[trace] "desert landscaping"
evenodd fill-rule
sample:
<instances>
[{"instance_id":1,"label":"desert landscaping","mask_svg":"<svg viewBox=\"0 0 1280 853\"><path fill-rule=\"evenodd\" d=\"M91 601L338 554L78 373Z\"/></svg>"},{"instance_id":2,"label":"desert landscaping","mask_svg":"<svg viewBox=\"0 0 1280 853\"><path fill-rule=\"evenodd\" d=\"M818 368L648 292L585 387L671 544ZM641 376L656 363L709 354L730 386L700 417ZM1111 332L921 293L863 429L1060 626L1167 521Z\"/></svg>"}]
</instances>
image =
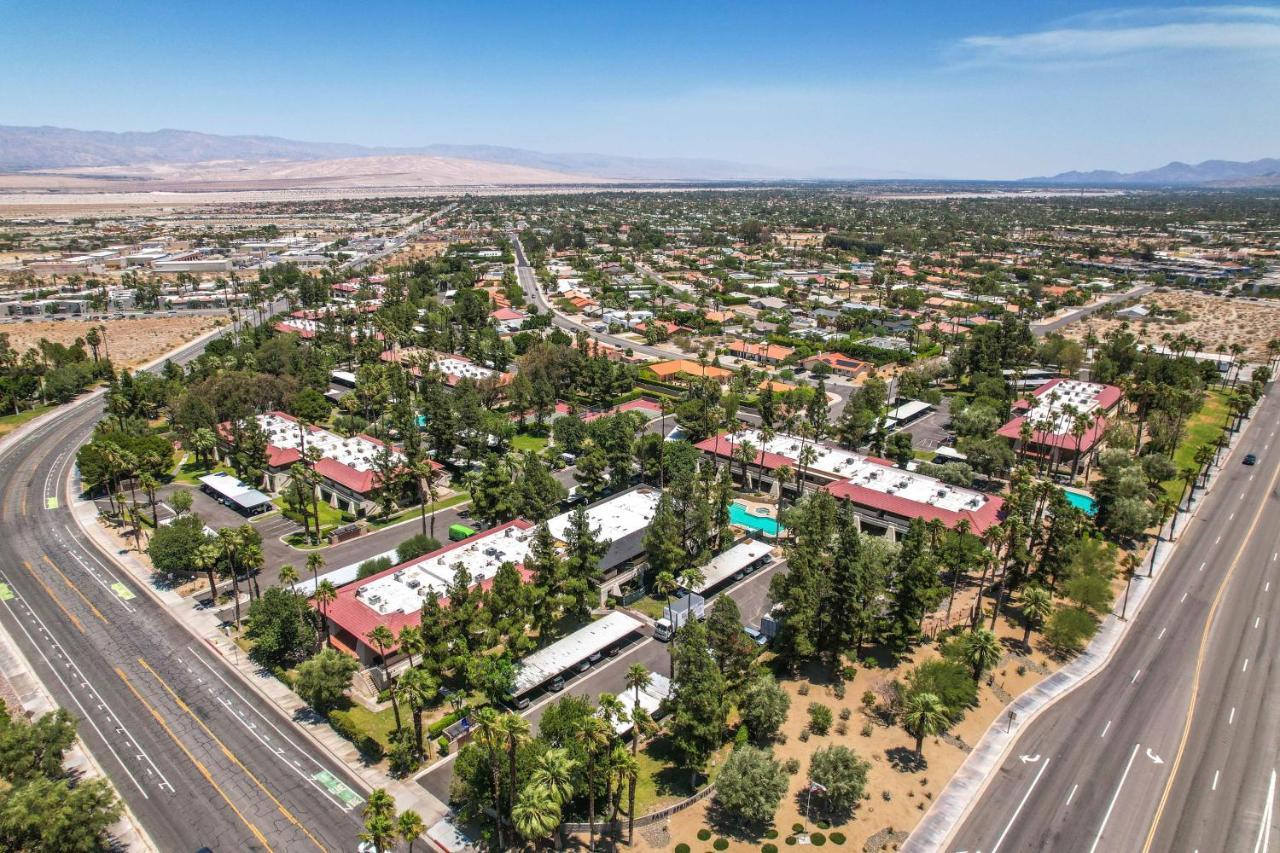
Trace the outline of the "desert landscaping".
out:
<instances>
[{"instance_id":1,"label":"desert landscaping","mask_svg":"<svg viewBox=\"0 0 1280 853\"><path fill-rule=\"evenodd\" d=\"M226 316L149 317L108 321L55 321L19 322L0 325L0 334L8 334L10 346L19 352L35 347L40 339L70 345L87 334L90 328L105 326L107 350L113 362L119 367L135 368L147 363L210 330L227 323Z\"/></svg>"}]
</instances>

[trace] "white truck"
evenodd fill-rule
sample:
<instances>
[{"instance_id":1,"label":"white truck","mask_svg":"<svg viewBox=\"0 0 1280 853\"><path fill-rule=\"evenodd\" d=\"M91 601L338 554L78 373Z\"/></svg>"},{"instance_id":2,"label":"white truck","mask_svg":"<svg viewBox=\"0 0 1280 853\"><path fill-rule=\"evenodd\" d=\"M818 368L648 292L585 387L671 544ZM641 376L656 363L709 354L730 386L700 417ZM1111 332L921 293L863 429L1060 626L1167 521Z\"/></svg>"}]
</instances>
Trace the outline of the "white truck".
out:
<instances>
[{"instance_id":1,"label":"white truck","mask_svg":"<svg viewBox=\"0 0 1280 853\"><path fill-rule=\"evenodd\" d=\"M697 593L690 593L665 606L663 612L663 617L657 620L655 624L655 639L665 642L670 640L676 631L688 622L690 618L703 619L705 612L705 599Z\"/></svg>"}]
</instances>

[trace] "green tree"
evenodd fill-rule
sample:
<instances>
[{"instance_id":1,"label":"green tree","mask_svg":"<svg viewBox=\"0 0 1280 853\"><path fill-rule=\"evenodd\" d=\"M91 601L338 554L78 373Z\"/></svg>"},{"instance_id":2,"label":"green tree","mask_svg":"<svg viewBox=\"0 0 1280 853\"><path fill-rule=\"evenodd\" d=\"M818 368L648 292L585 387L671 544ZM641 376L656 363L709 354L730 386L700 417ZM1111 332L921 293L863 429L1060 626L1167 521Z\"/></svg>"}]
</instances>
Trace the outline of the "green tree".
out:
<instances>
[{"instance_id":1,"label":"green tree","mask_svg":"<svg viewBox=\"0 0 1280 853\"><path fill-rule=\"evenodd\" d=\"M1096 632L1097 624L1095 617L1087 610L1077 607L1060 607L1055 609L1045 626L1044 635L1045 641L1054 652L1060 655L1074 654L1083 650L1086 642Z\"/></svg>"},{"instance_id":2,"label":"green tree","mask_svg":"<svg viewBox=\"0 0 1280 853\"><path fill-rule=\"evenodd\" d=\"M910 692L904 698L901 715L902 723L907 732L915 738L915 752L923 758L923 742L925 737L940 734L948 728L950 721L947 709L938 696L928 692Z\"/></svg>"},{"instance_id":3,"label":"green tree","mask_svg":"<svg viewBox=\"0 0 1280 853\"><path fill-rule=\"evenodd\" d=\"M394 800L383 788L377 788L371 793L363 811L364 828L359 837L361 841L371 845L376 853L388 853L395 841L396 835L395 808Z\"/></svg>"},{"instance_id":4,"label":"green tree","mask_svg":"<svg viewBox=\"0 0 1280 853\"><path fill-rule=\"evenodd\" d=\"M294 687L299 696L320 715L342 705L346 700L346 691L359 666L358 662L350 656L331 648L325 648L313 657L299 665Z\"/></svg>"},{"instance_id":5,"label":"green tree","mask_svg":"<svg viewBox=\"0 0 1280 853\"><path fill-rule=\"evenodd\" d=\"M736 695L743 687L756 653L756 647L743 630L739 609L734 599L726 594L715 598L706 618L708 642L725 681L726 688L731 695Z\"/></svg>"},{"instance_id":6,"label":"green tree","mask_svg":"<svg viewBox=\"0 0 1280 853\"><path fill-rule=\"evenodd\" d=\"M427 829L421 816L411 809L407 809L397 817L396 829L397 835L408 844L408 853L412 853L415 842L420 839Z\"/></svg>"},{"instance_id":7,"label":"green tree","mask_svg":"<svg viewBox=\"0 0 1280 853\"><path fill-rule=\"evenodd\" d=\"M729 709L724 678L710 652L706 631L699 621L691 620L678 630L673 655L675 674L671 697L669 730L673 744L687 766L699 771L722 741Z\"/></svg>"},{"instance_id":8,"label":"green tree","mask_svg":"<svg viewBox=\"0 0 1280 853\"><path fill-rule=\"evenodd\" d=\"M470 489L474 514L491 525L514 519L520 511L518 490L511 487L513 478L511 468L504 459L495 454L490 453L485 458L483 466L471 481Z\"/></svg>"},{"instance_id":9,"label":"green tree","mask_svg":"<svg viewBox=\"0 0 1280 853\"><path fill-rule=\"evenodd\" d=\"M717 775L714 803L717 809L737 820L751 824L763 825L771 822L788 785L787 773L769 751L746 744L735 749Z\"/></svg>"},{"instance_id":10,"label":"green tree","mask_svg":"<svg viewBox=\"0 0 1280 853\"><path fill-rule=\"evenodd\" d=\"M255 642L249 654L256 662L270 669L290 669L305 660L316 644L317 634L314 613L304 597L280 587L270 587L248 607L246 636Z\"/></svg>"},{"instance_id":11,"label":"green tree","mask_svg":"<svg viewBox=\"0 0 1280 853\"><path fill-rule=\"evenodd\" d=\"M827 813L836 815L847 814L862 797L866 785L870 764L860 759L854 751L844 746L834 745L817 750L810 759L809 780L811 785L815 784L825 790L814 792L814 796L825 808Z\"/></svg>"},{"instance_id":12,"label":"green tree","mask_svg":"<svg viewBox=\"0 0 1280 853\"><path fill-rule=\"evenodd\" d=\"M971 631L964 635L960 644L961 656L970 669L975 682L980 681L982 674L998 665L1002 657L1002 651L999 641L992 631L980 628Z\"/></svg>"},{"instance_id":13,"label":"green tree","mask_svg":"<svg viewBox=\"0 0 1280 853\"><path fill-rule=\"evenodd\" d=\"M197 572L195 554L200 547L210 541L204 530L204 523L199 516L187 515L175 519L170 523L157 529L148 544L148 553L155 571L164 574L184 578Z\"/></svg>"},{"instance_id":14,"label":"green tree","mask_svg":"<svg viewBox=\"0 0 1280 853\"><path fill-rule=\"evenodd\" d=\"M600 495L607 481L606 472L608 465L608 460L603 450L592 443L578 459L574 476L580 491L590 499Z\"/></svg>"},{"instance_id":15,"label":"green tree","mask_svg":"<svg viewBox=\"0 0 1280 853\"><path fill-rule=\"evenodd\" d=\"M521 789L511 813L513 825L520 836L528 841L539 842L555 833L561 822L561 805L551 792L539 786L530 784Z\"/></svg>"},{"instance_id":16,"label":"green tree","mask_svg":"<svg viewBox=\"0 0 1280 853\"><path fill-rule=\"evenodd\" d=\"M1023 645L1029 645L1030 634L1034 628L1042 626L1051 614L1053 606L1051 593L1039 586L1031 585L1022 591L1020 598L1024 628Z\"/></svg>"},{"instance_id":17,"label":"green tree","mask_svg":"<svg viewBox=\"0 0 1280 853\"><path fill-rule=\"evenodd\" d=\"M516 485L519 492L519 515L536 523L544 521L555 515L560 503L567 497L567 491L563 485L553 477L548 467L537 454L527 451L523 455L520 467L520 478Z\"/></svg>"},{"instance_id":18,"label":"green tree","mask_svg":"<svg viewBox=\"0 0 1280 853\"><path fill-rule=\"evenodd\" d=\"M738 707L751 735L760 743L767 743L775 737L786 719L791 700L789 694L781 687L767 670L760 670L748 681Z\"/></svg>"}]
</instances>

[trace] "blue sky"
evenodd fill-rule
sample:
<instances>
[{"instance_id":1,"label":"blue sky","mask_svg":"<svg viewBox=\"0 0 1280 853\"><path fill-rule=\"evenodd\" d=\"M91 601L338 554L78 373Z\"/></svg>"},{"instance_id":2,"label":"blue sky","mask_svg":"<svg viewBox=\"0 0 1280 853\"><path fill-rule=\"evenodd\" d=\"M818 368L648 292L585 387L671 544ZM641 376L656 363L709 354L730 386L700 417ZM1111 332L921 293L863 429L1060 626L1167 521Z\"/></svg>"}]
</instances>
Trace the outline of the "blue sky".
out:
<instances>
[{"instance_id":1,"label":"blue sky","mask_svg":"<svg viewBox=\"0 0 1280 853\"><path fill-rule=\"evenodd\" d=\"M45 124L103 130L185 129L386 145L454 142L632 155L713 157L769 165L793 174L893 175L1000 178L1093 168L1139 169L1179 160L1280 157L1280 6L1177 4L1137 7L1084 2L843 2L794 4L739 2L364 2L85 2L0 0L5 33L0 61L0 124Z\"/></svg>"}]
</instances>

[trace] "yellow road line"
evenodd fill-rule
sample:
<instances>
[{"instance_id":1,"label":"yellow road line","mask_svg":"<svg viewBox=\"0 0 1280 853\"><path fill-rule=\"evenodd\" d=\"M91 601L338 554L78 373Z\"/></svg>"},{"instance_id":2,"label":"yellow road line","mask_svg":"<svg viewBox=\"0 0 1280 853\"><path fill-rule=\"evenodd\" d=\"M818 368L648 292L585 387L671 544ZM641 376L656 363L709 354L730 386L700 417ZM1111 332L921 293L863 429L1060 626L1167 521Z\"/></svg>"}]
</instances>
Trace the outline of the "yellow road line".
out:
<instances>
[{"instance_id":1,"label":"yellow road line","mask_svg":"<svg viewBox=\"0 0 1280 853\"><path fill-rule=\"evenodd\" d=\"M39 583L46 593L53 601L72 624L83 634L85 633L83 625L77 617L67 609L51 589L39 575L35 573L31 565L28 561L24 560L23 565L35 580Z\"/></svg>"},{"instance_id":2,"label":"yellow road line","mask_svg":"<svg viewBox=\"0 0 1280 853\"><path fill-rule=\"evenodd\" d=\"M215 790L268 851L272 849L263 833L238 809L200 760L195 757L181 740L176 735L162 716L138 691L120 668L116 667L115 672L137 699L149 712Z\"/></svg>"},{"instance_id":3,"label":"yellow road line","mask_svg":"<svg viewBox=\"0 0 1280 853\"><path fill-rule=\"evenodd\" d=\"M271 801L275 804L279 811L322 851L328 851L270 791L209 728L187 705L158 673L140 656L137 662L151 674L168 693L176 704L202 728L206 735L217 744L225 756L244 772Z\"/></svg>"},{"instance_id":4,"label":"yellow road line","mask_svg":"<svg viewBox=\"0 0 1280 853\"><path fill-rule=\"evenodd\" d=\"M1230 580L1263 515L1269 497L1280 477L1280 465L1276 471L1267 487L1247 533L1243 538L1215 595L1203 629L1194 672L1191 695L1184 727L1176 754L1170 768L1170 772L1142 850L1146 853L1150 851L1164 810L1171 792L1189 737L1194 718L1200 684L1200 679L1210 633L1214 619Z\"/></svg>"},{"instance_id":5,"label":"yellow road line","mask_svg":"<svg viewBox=\"0 0 1280 853\"><path fill-rule=\"evenodd\" d=\"M55 565L47 555L42 555L43 560L60 575L66 586L74 592L85 604L92 611L95 616L105 623L110 622L70 579Z\"/></svg>"}]
</instances>

